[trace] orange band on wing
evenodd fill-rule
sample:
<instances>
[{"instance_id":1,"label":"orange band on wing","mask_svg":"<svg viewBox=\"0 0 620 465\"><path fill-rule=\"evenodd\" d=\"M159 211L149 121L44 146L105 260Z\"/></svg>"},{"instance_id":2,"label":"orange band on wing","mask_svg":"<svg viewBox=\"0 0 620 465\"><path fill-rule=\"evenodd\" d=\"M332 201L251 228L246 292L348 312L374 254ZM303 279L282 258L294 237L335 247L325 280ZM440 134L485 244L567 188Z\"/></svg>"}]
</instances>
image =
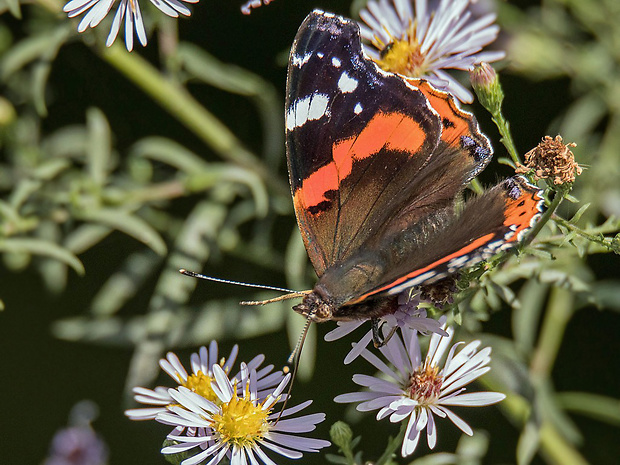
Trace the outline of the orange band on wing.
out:
<instances>
[{"instance_id":1,"label":"orange band on wing","mask_svg":"<svg viewBox=\"0 0 620 465\"><path fill-rule=\"evenodd\" d=\"M458 108L453 98L448 98L449 95L432 87L425 81L417 81L415 84L423 93L429 101L431 107L435 109L443 118L443 130L441 139L450 145L456 145L460 144L460 136L469 134L470 130L469 123L471 117Z\"/></svg>"},{"instance_id":2,"label":"orange band on wing","mask_svg":"<svg viewBox=\"0 0 620 465\"><path fill-rule=\"evenodd\" d=\"M355 304L362 301L368 297L390 289L397 286L450 260L464 255L478 248L491 241L495 235L490 233L477 239L468 245L451 254L436 261L423 268L414 271L397 279L386 285L365 294L354 300L347 302L347 305Z\"/></svg>"},{"instance_id":3,"label":"orange band on wing","mask_svg":"<svg viewBox=\"0 0 620 465\"><path fill-rule=\"evenodd\" d=\"M507 226L516 225L513 236L507 242L512 242L518 240L518 237L521 232L530 228L530 223L535 216L540 213L539 205L541 201L536 199L534 193L527 196L522 196L515 200L511 200L506 209L505 214L505 219L503 224Z\"/></svg>"},{"instance_id":4,"label":"orange band on wing","mask_svg":"<svg viewBox=\"0 0 620 465\"><path fill-rule=\"evenodd\" d=\"M426 138L426 134L418 122L400 113L384 113L380 112L373 117L359 135L350 137L336 142L332 148L332 162L320 168L302 181L302 185L295 193L295 203L300 202L305 208L316 207L322 202L327 201L326 193L331 190L338 190L341 181L351 174L353 162L368 158L385 148L389 150L408 152L412 155L419 151L423 145Z\"/></svg>"}]
</instances>

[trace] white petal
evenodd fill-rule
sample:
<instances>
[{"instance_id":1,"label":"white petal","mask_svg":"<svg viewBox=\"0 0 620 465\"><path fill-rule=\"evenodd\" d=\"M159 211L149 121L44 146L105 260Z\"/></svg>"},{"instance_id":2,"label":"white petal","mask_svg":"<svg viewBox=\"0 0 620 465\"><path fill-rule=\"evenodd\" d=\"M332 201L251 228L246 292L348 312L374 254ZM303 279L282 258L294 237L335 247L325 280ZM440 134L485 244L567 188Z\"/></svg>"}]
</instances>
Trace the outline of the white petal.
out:
<instances>
[{"instance_id":1,"label":"white petal","mask_svg":"<svg viewBox=\"0 0 620 465\"><path fill-rule=\"evenodd\" d=\"M441 399L439 403L442 405L459 406L482 406L491 405L499 402L506 398L505 394L494 392L477 392L475 393L462 394L446 399Z\"/></svg>"}]
</instances>

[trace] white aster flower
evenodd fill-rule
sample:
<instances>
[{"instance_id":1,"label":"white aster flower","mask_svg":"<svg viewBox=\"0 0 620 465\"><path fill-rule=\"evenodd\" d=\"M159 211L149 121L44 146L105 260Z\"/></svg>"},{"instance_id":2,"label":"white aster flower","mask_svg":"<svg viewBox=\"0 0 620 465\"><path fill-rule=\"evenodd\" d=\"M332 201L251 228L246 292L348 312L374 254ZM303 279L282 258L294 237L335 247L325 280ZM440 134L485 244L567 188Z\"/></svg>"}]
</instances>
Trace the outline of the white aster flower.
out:
<instances>
[{"instance_id":1,"label":"white aster flower","mask_svg":"<svg viewBox=\"0 0 620 465\"><path fill-rule=\"evenodd\" d=\"M262 401L258 393L256 370L250 370L242 363L240 380L229 380L223 369L218 365L213 365L213 389L217 396L217 402L212 402L184 387L168 391L177 404L168 407L168 411L157 415L157 421L176 427L167 438L177 443L162 449L163 454L183 453L196 447L200 449L195 455L183 461L181 465L193 465L208 461L208 465L216 465L226 456L231 465L263 464L275 465L263 449L269 449L283 456L294 459L302 458L304 452L315 452L330 445L328 441L297 436L290 433L305 433L315 430L315 425L325 420L325 414L319 413L287 418L310 405L311 400L284 410L279 421L280 412L271 410L281 399L285 388L290 379L290 373ZM202 431L201 435L183 435L174 433L182 428Z\"/></svg>"},{"instance_id":2,"label":"white aster flower","mask_svg":"<svg viewBox=\"0 0 620 465\"><path fill-rule=\"evenodd\" d=\"M114 42L120 29L121 24L125 19L125 31L124 33L127 51L133 50L134 30L141 45L146 47L147 39L144 24L138 0L120 0L112 24L106 43L108 47ZM78 32L82 33L89 27L94 28L108 15L117 0L70 0L63 8L70 18L86 13L78 25ZM199 0L150 0L160 11L169 16L175 18L180 15L191 16L191 10L183 3L197 3Z\"/></svg>"},{"instance_id":3,"label":"white aster flower","mask_svg":"<svg viewBox=\"0 0 620 465\"><path fill-rule=\"evenodd\" d=\"M184 387L213 402L217 402L217 395L212 388L212 383L214 379L213 366L218 365L228 376L235 362L239 350L236 344L227 358L218 359L218 347L216 342L212 341L208 349L204 346L200 348L199 352L191 355L191 363L192 373L188 374L176 355L170 351L165 359L161 359L159 363L162 369L174 380L176 384ZM158 386L153 390L142 387L133 387L134 398L137 402L148 405L152 405L154 407L127 410L124 414L133 420L151 420L156 418L157 414L165 412L168 405L173 404L174 400L169 393L169 387ZM274 365L269 365L259 369L265 358L262 354L253 358L246 366L251 370L256 370L258 395L262 399L269 394L271 388L279 384L285 375L280 371L273 372ZM232 380L240 380L240 372L231 377Z\"/></svg>"},{"instance_id":4,"label":"white aster flower","mask_svg":"<svg viewBox=\"0 0 620 465\"><path fill-rule=\"evenodd\" d=\"M366 349L360 354L381 372L379 377L358 374L353 377L353 382L370 390L340 395L334 401L342 403L359 402L356 408L360 411L378 410L377 420L389 417L392 423L408 420L401 451L403 458L413 453L425 428L429 448L434 449L437 439L435 416L449 419L466 434L472 435L473 431L467 423L450 410L449 406L484 406L496 403L504 399L504 394L492 392L463 393L465 386L491 369L489 367L491 347L478 351L481 342L477 340L466 345L456 354L457 347L464 343L457 343L450 348L442 369L440 363L448 348L454 332L452 328L447 329L448 337L432 334L427 355L423 361L416 332L405 328L401 328L402 336L396 334L380 351L393 368Z\"/></svg>"},{"instance_id":5,"label":"white aster flower","mask_svg":"<svg viewBox=\"0 0 620 465\"><path fill-rule=\"evenodd\" d=\"M495 40L499 32L499 27L493 24L496 18L496 14L490 13L475 18L472 14L472 6L477 0L370 0L365 8L360 11L360 18L365 24L360 24L362 37L372 44L365 47L365 52L385 70L416 78L424 78L438 88L454 94L458 99L466 103L472 103L473 94L443 70L448 68L466 70L481 62L493 62L502 59L505 55L504 51L480 52L484 47Z\"/></svg>"},{"instance_id":6,"label":"white aster flower","mask_svg":"<svg viewBox=\"0 0 620 465\"><path fill-rule=\"evenodd\" d=\"M432 333L436 333L445 336L449 335L442 327L441 323L433 318L427 317L427 313L425 309L419 306L423 301L419 294L409 298L409 292L402 292L398 298L398 309L392 314L388 314L381 317L379 325L388 338L395 332L397 328L405 327L419 332L425 335ZM325 335L324 340L329 342L342 338L355 330L369 320L357 320L353 321L337 321L338 327ZM344 363L348 364L357 358L373 339L373 332L371 328L364 335L354 346L352 350L345 356Z\"/></svg>"}]
</instances>

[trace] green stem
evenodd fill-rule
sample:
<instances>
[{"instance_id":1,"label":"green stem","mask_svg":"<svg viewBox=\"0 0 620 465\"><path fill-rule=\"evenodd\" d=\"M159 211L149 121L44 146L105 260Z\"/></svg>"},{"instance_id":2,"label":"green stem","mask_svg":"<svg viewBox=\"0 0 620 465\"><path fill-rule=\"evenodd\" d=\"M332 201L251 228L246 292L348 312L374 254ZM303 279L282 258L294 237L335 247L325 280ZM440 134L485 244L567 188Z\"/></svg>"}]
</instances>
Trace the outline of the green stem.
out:
<instances>
[{"instance_id":1,"label":"green stem","mask_svg":"<svg viewBox=\"0 0 620 465\"><path fill-rule=\"evenodd\" d=\"M561 225L574 232L578 235L590 241L601 245L612 251L616 250L612 243L613 238L606 237L601 235L594 235L586 232L577 226L571 223L563 218L557 216L553 218L557 224Z\"/></svg>"},{"instance_id":2,"label":"green stem","mask_svg":"<svg viewBox=\"0 0 620 465\"><path fill-rule=\"evenodd\" d=\"M159 71L137 54L126 52L121 45L115 45L101 50L102 58L122 73L207 144L223 159L248 168L257 173L272 186L285 192L287 188L269 171L255 155L246 149L230 130L205 108L197 102L187 90L173 81L165 79Z\"/></svg>"},{"instance_id":3,"label":"green stem","mask_svg":"<svg viewBox=\"0 0 620 465\"><path fill-rule=\"evenodd\" d=\"M391 462L392 459L398 448L402 445L406 431L408 423L408 421L402 421L400 431L396 437L390 439L383 454L373 465L385 465Z\"/></svg>"},{"instance_id":4,"label":"green stem","mask_svg":"<svg viewBox=\"0 0 620 465\"><path fill-rule=\"evenodd\" d=\"M500 142L505 146L515 167L522 163L519 156L510 130L509 123L504 117L500 110L492 115L493 116L492 120L496 125L501 136Z\"/></svg>"},{"instance_id":5,"label":"green stem","mask_svg":"<svg viewBox=\"0 0 620 465\"><path fill-rule=\"evenodd\" d=\"M557 287L552 287L550 294L549 301L542 326L538 344L532 358L530 369L533 375L539 378L547 378L551 375L551 371L561 344L564 333L568 322L573 312L573 296L570 291Z\"/></svg>"}]
</instances>

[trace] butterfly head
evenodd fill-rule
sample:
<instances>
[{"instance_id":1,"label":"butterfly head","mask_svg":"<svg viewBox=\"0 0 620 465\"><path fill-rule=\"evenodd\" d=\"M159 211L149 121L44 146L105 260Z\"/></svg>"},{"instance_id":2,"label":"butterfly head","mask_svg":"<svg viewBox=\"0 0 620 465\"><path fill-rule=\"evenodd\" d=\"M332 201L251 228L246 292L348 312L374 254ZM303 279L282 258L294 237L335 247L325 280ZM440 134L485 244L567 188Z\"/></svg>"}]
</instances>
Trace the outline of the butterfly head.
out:
<instances>
[{"instance_id":1,"label":"butterfly head","mask_svg":"<svg viewBox=\"0 0 620 465\"><path fill-rule=\"evenodd\" d=\"M322 296L321 293L314 290L314 291L306 295L301 303L293 307L293 310L313 322L320 323L334 319L333 318L333 311L335 306L331 299Z\"/></svg>"}]
</instances>

